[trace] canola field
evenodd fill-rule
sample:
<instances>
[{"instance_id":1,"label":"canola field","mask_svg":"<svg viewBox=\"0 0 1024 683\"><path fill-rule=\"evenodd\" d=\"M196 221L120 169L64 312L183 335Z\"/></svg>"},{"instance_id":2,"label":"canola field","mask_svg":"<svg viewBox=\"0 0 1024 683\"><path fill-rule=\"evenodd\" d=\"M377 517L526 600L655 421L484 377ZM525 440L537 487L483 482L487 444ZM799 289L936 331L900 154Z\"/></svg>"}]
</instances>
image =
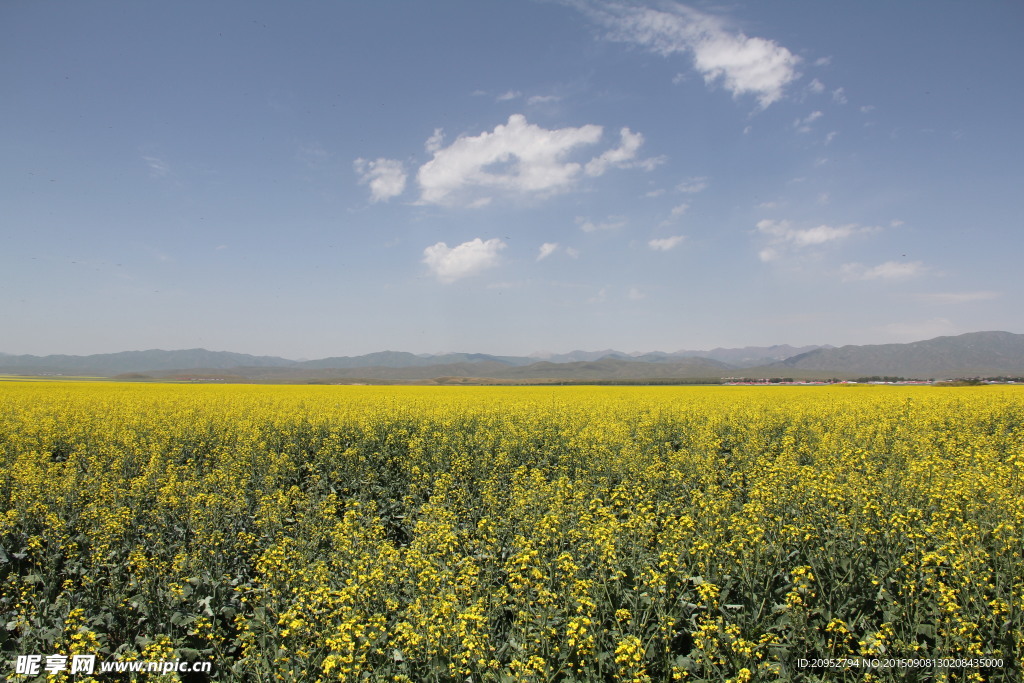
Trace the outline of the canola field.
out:
<instances>
[{"instance_id":1,"label":"canola field","mask_svg":"<svg viewBox=\"0 0 1024 683\"><path fill-rule=\"evenodd\" d=\"M1024 658L1024 388L847 387L545 388L306 387L0 382L0 664L5 680L125 680L114 674L16 674L17 655L96 655L100 661L187 660L211 662L215 681L274 681L1020 681ZM201 680L181 673L141 674L133 680Z\"/></svg>"}]
</instances>

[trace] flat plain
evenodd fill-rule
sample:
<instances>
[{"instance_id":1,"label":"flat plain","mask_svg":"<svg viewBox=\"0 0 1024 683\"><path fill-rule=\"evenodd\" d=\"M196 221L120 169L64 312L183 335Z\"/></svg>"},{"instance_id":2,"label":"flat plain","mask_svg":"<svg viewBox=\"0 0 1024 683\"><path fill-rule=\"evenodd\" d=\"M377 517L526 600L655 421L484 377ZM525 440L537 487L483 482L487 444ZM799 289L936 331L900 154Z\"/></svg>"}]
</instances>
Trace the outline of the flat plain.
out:
<instances>
[{"instance_id":1,"label":"flat plain","mask_svg":"<svg viewBox=\"0 0 1024 683\"><path fill-rule=\"evenodd\" d=\"M1018 681L1024 661L1024 390L1019 387L379 387L135 384L110 382L2 382L0 390L0 645L7 661L20 654L96 654L102 660L210 659L218 681L392 680L397 681L766 681L783 680ZM902 659L915 664L869 666Z\"/></svg>"}]
</instances>

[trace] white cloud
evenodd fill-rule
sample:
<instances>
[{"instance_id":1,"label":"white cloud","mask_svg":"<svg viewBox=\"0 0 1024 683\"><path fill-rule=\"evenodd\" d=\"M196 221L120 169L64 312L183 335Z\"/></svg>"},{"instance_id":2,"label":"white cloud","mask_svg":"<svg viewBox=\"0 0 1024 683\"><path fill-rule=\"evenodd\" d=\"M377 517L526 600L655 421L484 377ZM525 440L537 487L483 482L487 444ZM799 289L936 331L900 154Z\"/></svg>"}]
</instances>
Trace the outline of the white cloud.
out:
<instances>
[{"instance_id":1,"label":"white cloud","mask_svg":"<svg viewBox=\"0 0 1024 683\"><path fill-rule=\"evenodd\" d=\"M623 227L628 223L621 217L613 216L609 216L606 222L596 223L584 217L576 217L575 222L584 232L593 232L615 230Z\"/></svg>"},{"instance_id":2,"label":"white cloud","mask_svg":"<svg viewBox=\"0 0 1024 683\"><path fill-rule=\"evenodd\" d=\"M766 107L781 98L784 86L798 77L795 68L799 58L772 41L759 38L749 38L742 34L731 35L723 32L716 32L694 46L695 65L704 76L706 82L713 82L721 78L726 88L735 96L750 93L757 95L760 106Z\"/></svg>"},{"instance_id":3,"label":"white cloud","mask_svg":"<svg viewBox=\"0 0 1024 683\"><path fill-rule=\"evenodd\" d=\"M844 239L862 230L853 225L834 227L823 225L808 229L793 229L789 221L766 219L758 222L756 228L763 234L771 236L774 242L781 244L787 244L797 247L803 247L822 244L832 241Z\"/></svg>"},{"instance_id":4,"label":"white cloud","mask_svg":"<svg viewBox=\"0 0 1024 683\"><path fill-rule=\"evenodd\" d=\"M609 30L608 39L639 45L665 57L681 53L691 54L696 69L708 84L719 82L735 97L746 94L756 95L760 106L765 107L781 98L785 86L799 77L796 68L799 58L784 47L770 40L746 35L728 28L722 19L677 3L666 3L663 10L616 3L606 2L594 5L577 5Z\"/></svg>"},{"instance_id":5,"label":"white cloud","mask_svg":"<svg viewBox=\"0 0 1024 683\"><path fill-rule=\"evenodd\" d=\"M545 243L541 245L536 261L540 261L546 258L556 252L559 247L558 243Z\"/></svg>"},{"instance_id":6,"label":"white cloud","mask_svg":"<svg viewBox=\"0 0 1024 683\"><path fill-rule=\"evenodd\" d=\"M848 100L845 94L845 89L841 87L832 91L832 98L834 103L841 104L846 104Z\"/></svg>"},{"instance_id":7,"label":"white cloud","mask_svg":"<svg viewBox=\"0 0 1024 683\"><path fill-rule=\"evenodd\" d=\"M606 151L586 164L585 169L588 176L600 176L610 167L624 167L630 165L630 161L635 157L638 150L645 140L641 134L632 132L629 128L623 127L620 132L621 140L620 146Z\"/></svg>"},{"instance_id":8,"label":"white cloud","mask_svg":"<svg viewBox=\"0 0 1024 683\"><path fill-rule=\"evenodd\" d=\"M648 242L648 245L651 249L661 251L668 251L674 248L683 242L685 238L684 236L677 235L665 238L653 239Z\"/></svg>"},{"instance_id":9,"label":"white cloud","mask_svg":"<svg viewBox=\"0 0 1024 683\"><path fill-rule=\"evenodd\" d=\"M578 249L572 247L568 247L564 250L568 256L574 259L576 259L579 257L580 253Z\"/></svg>"},{"instance_id":10,"label":"white cloud","mask_svg":"<svg viewBox=\"0 0 1024 683\"><path fill-rule=\"evenodd\" d=\"M759 258L762 262L770 262L778 259L781 255L777 249L769 247L767 247L760 250L758 254Z\"/></svg>"},{"instance_id":11,"label":"white cloud","mask_svg":"<svg viewBox=\"0 0 1024 683\"><path fill-rule=\"evenodd\" d=\"M801 229L795 228L786 220L763 219L756 224L756 231L769 238L769 243L759 251L759 259L764 262L777 261L785 256L799 251L842 241L855 235L866 234L878 231L878 227L864 227L854 224L839 226L820 225L812 228Z\"/></svg>"},{"instance_id":12,"label":"white cloud","mask_svg":"<svg viewBox=\"0 0 1024 683\"><path fill-rule=\"evenodd\" d=\"M824 225L809 229L792 231L785 237L798 247L823 244L831 241L844 239L854 233L854 229L849 226L833 227Z\"/></svg>"},{"instance_id":13,"label":"white cloud","mask_svg":"<svg viewBox=\"0 0 1024 683\"><path fill-rule=\"evenodd\" d=\"M658 225L661 227L667 227L671 225L689 210L691 204L683 203L672 208L668 219L663 221Z\"/></svg>"},{"instance_id":14,"label":"white cloud","mask_svg":"<svg viewBox=\"0 0 1024 683\"><path fill-rule=\"evenodd\" d=\"M507 101L511 100L516 99L522 96L522 93L518 91L514 91L510 90L497 96L496 101Z\"/></svg>"},{"instance_id":15,"label":"white cloud","mask_svg":"<svg viewBox=\"0 0 1024 683\"><path fill-rule=\"evenodd\" d=\"M450 283L462 278L476 274L498 264L498 252L506 246L500 239L494 238L484 241L476 237L474 240L462 243L450 249L445 242L439 242L425 249L423 261L441 282Z\"/></svg>"},{"instance_id":16,"label":"white cloud","mask_svg":"<svg viewBox=\"0 0 1024 683\"><path fill-rule=\"evenodd\" d=\"M424 145L427 152L433 154L442 148L444 136L443 136L443 128L435 128L434 132Z\"/></svg>"},{"instance_id":17,"label":"white cloud","mask_svg":"<svg viewBox=\"0 0 1024 683\"><path fill-rule=\"evenodd\" d=\"M419 167L416 178L420 188L420 204L477 207L488 205L498 194L545 196L570 190L583 175L599 176L612 168L639 168L651 170L665 161L663 157L636 159L637 153L644 141L644 136L625 127L620 130L620 143L585 162L571 161L567 157L581 148L598 144L602 139L603 127L593 124L549 130L528 122L523 114L515 114L492 131L473 136L461 136L446 146L442 128L437 128L425 142L425 150L434 157ZM368 160L360 158L353 163L362 184L370 184L373 202L386 200L403 193L407 174L401 161L386 159Z\"/></svg>"},{"instance_id":18,"label":"white cloud","mask_svg":"<svg viewBox=\"0 0 1024 683\"><path fill-rule=\"evenodd\" d=\"M913 278L923 274L928 270L921 261L906 262L889 261L873 267L868 267L859 263L849 263L842 266L840 271L844 280L897 280Z\"/></svg>"},{"instance_id":19,"label":"white cloud","mask_svg":"<svg viewBox=\"0 0 1024 683\"><path fill-rule=\"evenodd\" d=\"M476 199L479 192L497 191L523 194L534 193L551 193L564 191L574 184L584 167L578 163L565 161L565 157L577 148L598 143L602 135L602 126L594 125L548 130L527 122L525 117L517 114L510 117L507 124L496 126L493 131L474 136L462 136L447 146L435 150L433 159L420 167L417 178L421 188L421 202L437 204L466 204Z\"/></svg>"},{"instance_id":20,"label":"white cloud","mask_svg":"<svg viewBox=\"0 0 1024 683\"><path fill-rule=\"evenodd\" d=\"M631 287L628 291L627 295L628 299L634 301L638 301L646 298L646 294L643 291L636 287Z\"/></svg>"},{"instance_id":21,"label":"white cloud","mask_svg":"<svg viewBox=\"0 0 1024 683\"><path fill-rule=\"evenodd\" d=\"M817 94L823 92L825 89L825 85L819 80L815 77L810 83L807 88L812 92Z\"/></svg>"},{"instance_id":22,"label":"white cloud","mask_svg":"<svg viewBox=\"0 0 1024 683\"><path fill-rule=\"evenodd\" d=\"M629 164L623 165L622 168L638 168L650 172L667 161L668 157L664 155L638 160Z\"/></svg>"},{"instance_id":23,"label":"white cloud","mask_svg":"<svg viewBox=\"0 0 1024 683\"><path fill-rule=\"evenodd\" d=\"M701 192L709 187L709 183L707 177L692 177L685 180L675 187L675 191L682 193L689 193L693 194Z\"/></svg>"},{"instance_id":24,"label":"white cloud","mask_svg":"<svg viewBox=\"0 0 1024 683\"><path fill-rule=\"evenodd\" d=\"M823 112L819 111L814 111L805 118L794 121L794 126L799 132L804 133L810 132L812 123L816 121L823 116Z\"/></svg>"},{"instance_id":25,"label":"white cloud","mask_svg":"<svg viewBox=\"0 0 1024 683\"><path fill-rule=\"evenodd\" d=\"M371 201L375 202L384 201L399 195L404 191L406 182L406 175L402 161L381 158L371 161L360 158L355 160L354 165L355 170L360 176L360 184L369 184L371 192Z\"/></svg>"},{"instance_id":26,"label":"white cloud","mask_svg":"<svg viewBox=\"0 0 1024 683\"><path fill-rule=\"evenodd\" d=\"M553 95L537 95L527 98L527 104L532 106L557 102L561 100L561 97Z\"/></svg>"},{"instance_id":27,"label":"white cloud","mask_svg":"<svg viewBox=\"0 0 1024 683\"><path fill-rule=\"evenodd\" d=\"M154 156L143 156L143 158L150 170L151 177L158 178L164 178L170 175L171 171L170 166L163 160Z\"/></svg>"}]
</instances>

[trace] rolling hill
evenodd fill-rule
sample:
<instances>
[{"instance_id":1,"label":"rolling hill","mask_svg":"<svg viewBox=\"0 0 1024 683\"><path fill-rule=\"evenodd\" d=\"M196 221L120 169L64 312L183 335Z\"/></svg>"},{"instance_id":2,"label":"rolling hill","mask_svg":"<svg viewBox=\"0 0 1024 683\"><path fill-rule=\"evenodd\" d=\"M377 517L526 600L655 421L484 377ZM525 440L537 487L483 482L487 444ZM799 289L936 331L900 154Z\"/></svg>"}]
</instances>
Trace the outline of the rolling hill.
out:
<instances>
[{"instance_id":1,"label":"rolling hill","mask_svg":"<svg viewBox=\"0 0 1024 683\"><path fill-rule=\"evenodd\" d=\"M1006 332L990 331L938 337L933 339L904 344L864 345L812 350L766 366L778 370L795 369L866 375L884 375L929 378L1012 375L1024 375L1024 335Z\"/></svg>"},{"instance_id":2,"label":"rolling hill","mask_svg":"<svg viewBox=\"0 0 1024 683\"><path fill-rule=\"evenodd\" d=\"M543 357L456 353L424 355L392 351L305 361L201 349L130 351L82 356L64 355L37 356L0 354L0 373L31 375L93 375L109 377L128 374L143 374L154 377L199 376L265 381L324 381L328 380L421 381L439 377L484 378L512 381L619 381L687 379L712 380L735 374L750 377L821 377L894 376L925 378L1024 375L1024 335L1005 332L979 332L903 344L802 347L779 346L631 354L611 350L598 352L579 351Z\"/></svg>"}]
</instances>

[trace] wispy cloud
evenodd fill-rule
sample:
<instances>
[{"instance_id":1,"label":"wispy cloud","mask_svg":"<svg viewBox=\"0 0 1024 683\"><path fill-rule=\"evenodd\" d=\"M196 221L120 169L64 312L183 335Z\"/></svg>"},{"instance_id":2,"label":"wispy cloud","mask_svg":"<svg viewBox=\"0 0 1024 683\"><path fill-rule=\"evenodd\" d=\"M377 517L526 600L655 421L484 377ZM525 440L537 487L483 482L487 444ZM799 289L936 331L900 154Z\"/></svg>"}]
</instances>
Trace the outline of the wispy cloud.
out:
<instances>
[{"instance_id":1,"label":"wispy cloud","mask_svg":"<svg viewBox=\"0 0 1024 683\"><path fill-rule=\"evenodd\" d=\"M435 128L434 132L427 140L424 145L427 152L432 154L440 150L443 146L444 139L443 128Z\"/></svg>"},{"instance_id":2,"label":"wispy cloud","mask_svg":"<svg viewBox=\"0 0 1024 683\"><path fill-rule=\"evenodd\" d=\"M528 105L533 106L544 104L551 104L559 101L563 98L555 95L535 95L530 97L526 100Z\"/></svg>"},{"instance_id":3,"label":"wispy cloud","mask_svg":"<svg viewBox=\"0 0 1024 683\"><path fill-rule=\"evenodd\" d=\"M559 246L557 243L545 243L541 245L536 261L540 261L552 255L558 250Z\"/></svg>"},{"instance_id":4,"label":"wispy cloud","mask_svg":"<svg viewBox=\"0 0 1024 683\"><path fill-rule=\"evenodd\" d=\"M800 59L786 48L771 40L748 36L729 27L725 20L678 3L666 3L659 9L614 2L583 3L571 2L579 9L608 30L607 39L638 45L664 57L680 54L690 54L694 67L708 84L719 83L735 97L748 94L756 96L761 107L766 107L780 99L786 86L799 77L797 69Z\"/></svg>"},{"instance_id":5,"label":"wispy cloud","mask_svg":"<svg viewBox=\"0 0 1024 683\"><path fill-rule=\"evenodd\" d=\"M406 185L406 173L402 161L381 158L371 161L360 158L355 160L354 165L355 170L360 176L359 184L368 184L371 191L371 202L385 201L403 193Z\"/></svg>"},{"instance_id":6,"label":"wispy cloud","mask_svg":"<svg viewBox=\"0 0 1024 683\"><path fill-rule=\"evenodd\" d=\"M655 158L643 160L635 160L637 152L644 142L643 136L638 133L634 133L628 128L624 127L620 131L621 140L619 147L607 150L587 163L584 171L591 176L600 176L610 168L628 168L639 167L649 171L664 162L664 158Z\"/></svg>"},{"instance_id":7,"label":"wispy cloud","mask_svg":"<svg viewBox=\"0 0 1024 683\"><path fill-rule=\"evenodd\" d=\"M774 238L778 241L788 243L798 247L820 244L849 237L857 230L856 226L851 225L836 227L822 225L807 229L796 229L792 227L789 221L765 219L757 222L757 230Z\"/></svg>"},{"instance_id":8,"label":"wispy cloud","mask_svg":"<svg viewBox=\"0 0 1024 683\"><path fill-rule=\"evenodd\" d=\"M684 241L685 237L680 235L663 238L653 239L648 242L649 249L650 248L657 251L668 251L673 249Z\"/></svg>"},{"instance_id":9,"label":"wispy cloud","mask_svg":"<svg viewBox=\"0 0 1024 683\"><path fill-rule=\"evenodd\" d=\"M686 179L676 186L675 191L681 193L694 194L702 192L710 186L709 179L706 177L692 177Z\"/></svg>"},{"instance_id":10,"label":"wispy cloud","mask_svg":"<svg viewBox=\"0 0 1024 683\"><path fill-rule=\"evenodd\" d=\"M441 283L450 283L462 278L474 275L498 264L498 253L507 245L496 237L485 241L479 238L475 239L450 248L445 242L439 242L425 249L423 261Z\"/></svg>"},{"instance_id":11,"label":"wispy cloud","mask_svg":"<svg viewBox=\"0 0 1024 683\"><path fill-rule=\"evenodd\" d=\"M928 269L921 261L905 262L890 261L871 267L859 263L852 263L844 264L840 270L843 279L848 281L857 280L902 280L917 277L925 273Z\"/></svg>"},{"instance_id":12,"label":"wispy cloud","mask_svg":"<svg viewBox=\"0 0 1024 683\"><path fill-rule=\"evenodd\" d=\"M839 226L820 225L812 228L796 228L787 220L763 219L756 224L756 228L759 233L769 238L769 244L759 252L759 258L763 261L767 262L776 260L791 252L844 240L854 235L875 232L879 228L871 227L862 227L854 224Z\"/></svg>"},{"instance_id":13,"label":"wispy cloud","mask_svg":"<svg viewBox=\"0 0 1024 683\"><path fill-rule=\"evenodd\" d=\"M660 223L660 227L667 227L672 225L691 208L689 203L682 203L672 208L668 218Z\"/></svg>"},{"instance_id":14,"label":"wispy cloud","mask_svg":"<svg viewBox=\"0 0 1024 683\"><path fill-rule=\"evenodd\" d=\"M150 170L151 177L156 178L167 178L171 173L170 166L161 158L154 156L143 156L143 158Z\"/></svg>"},{"instance_id":15,"label":"wispy cloud","mask_svg":"<svg viewBox=\"0 0 1024 683\"><path fill-rule=\"evenodd\" d=\"M627 223L624 218L617 216L610 216L603 222L596 223L589 219L581 216L577 216L575 221L579 228L585 232L594 232L615 230L624 227Z\"/></svg>"},{"instance_id":16,"label":"wispy cloud","mask_svg":"<svg viewBox=\"0 0 1024 683\"><path fill-rule=\"evenodd\" d=\"M823 112L819 111L815 111L801 119L797 119L793 124L797 131L802 133L806 133L812 131L811 124L813 123L823 116Z\"/></svg>"}]
</instances>

